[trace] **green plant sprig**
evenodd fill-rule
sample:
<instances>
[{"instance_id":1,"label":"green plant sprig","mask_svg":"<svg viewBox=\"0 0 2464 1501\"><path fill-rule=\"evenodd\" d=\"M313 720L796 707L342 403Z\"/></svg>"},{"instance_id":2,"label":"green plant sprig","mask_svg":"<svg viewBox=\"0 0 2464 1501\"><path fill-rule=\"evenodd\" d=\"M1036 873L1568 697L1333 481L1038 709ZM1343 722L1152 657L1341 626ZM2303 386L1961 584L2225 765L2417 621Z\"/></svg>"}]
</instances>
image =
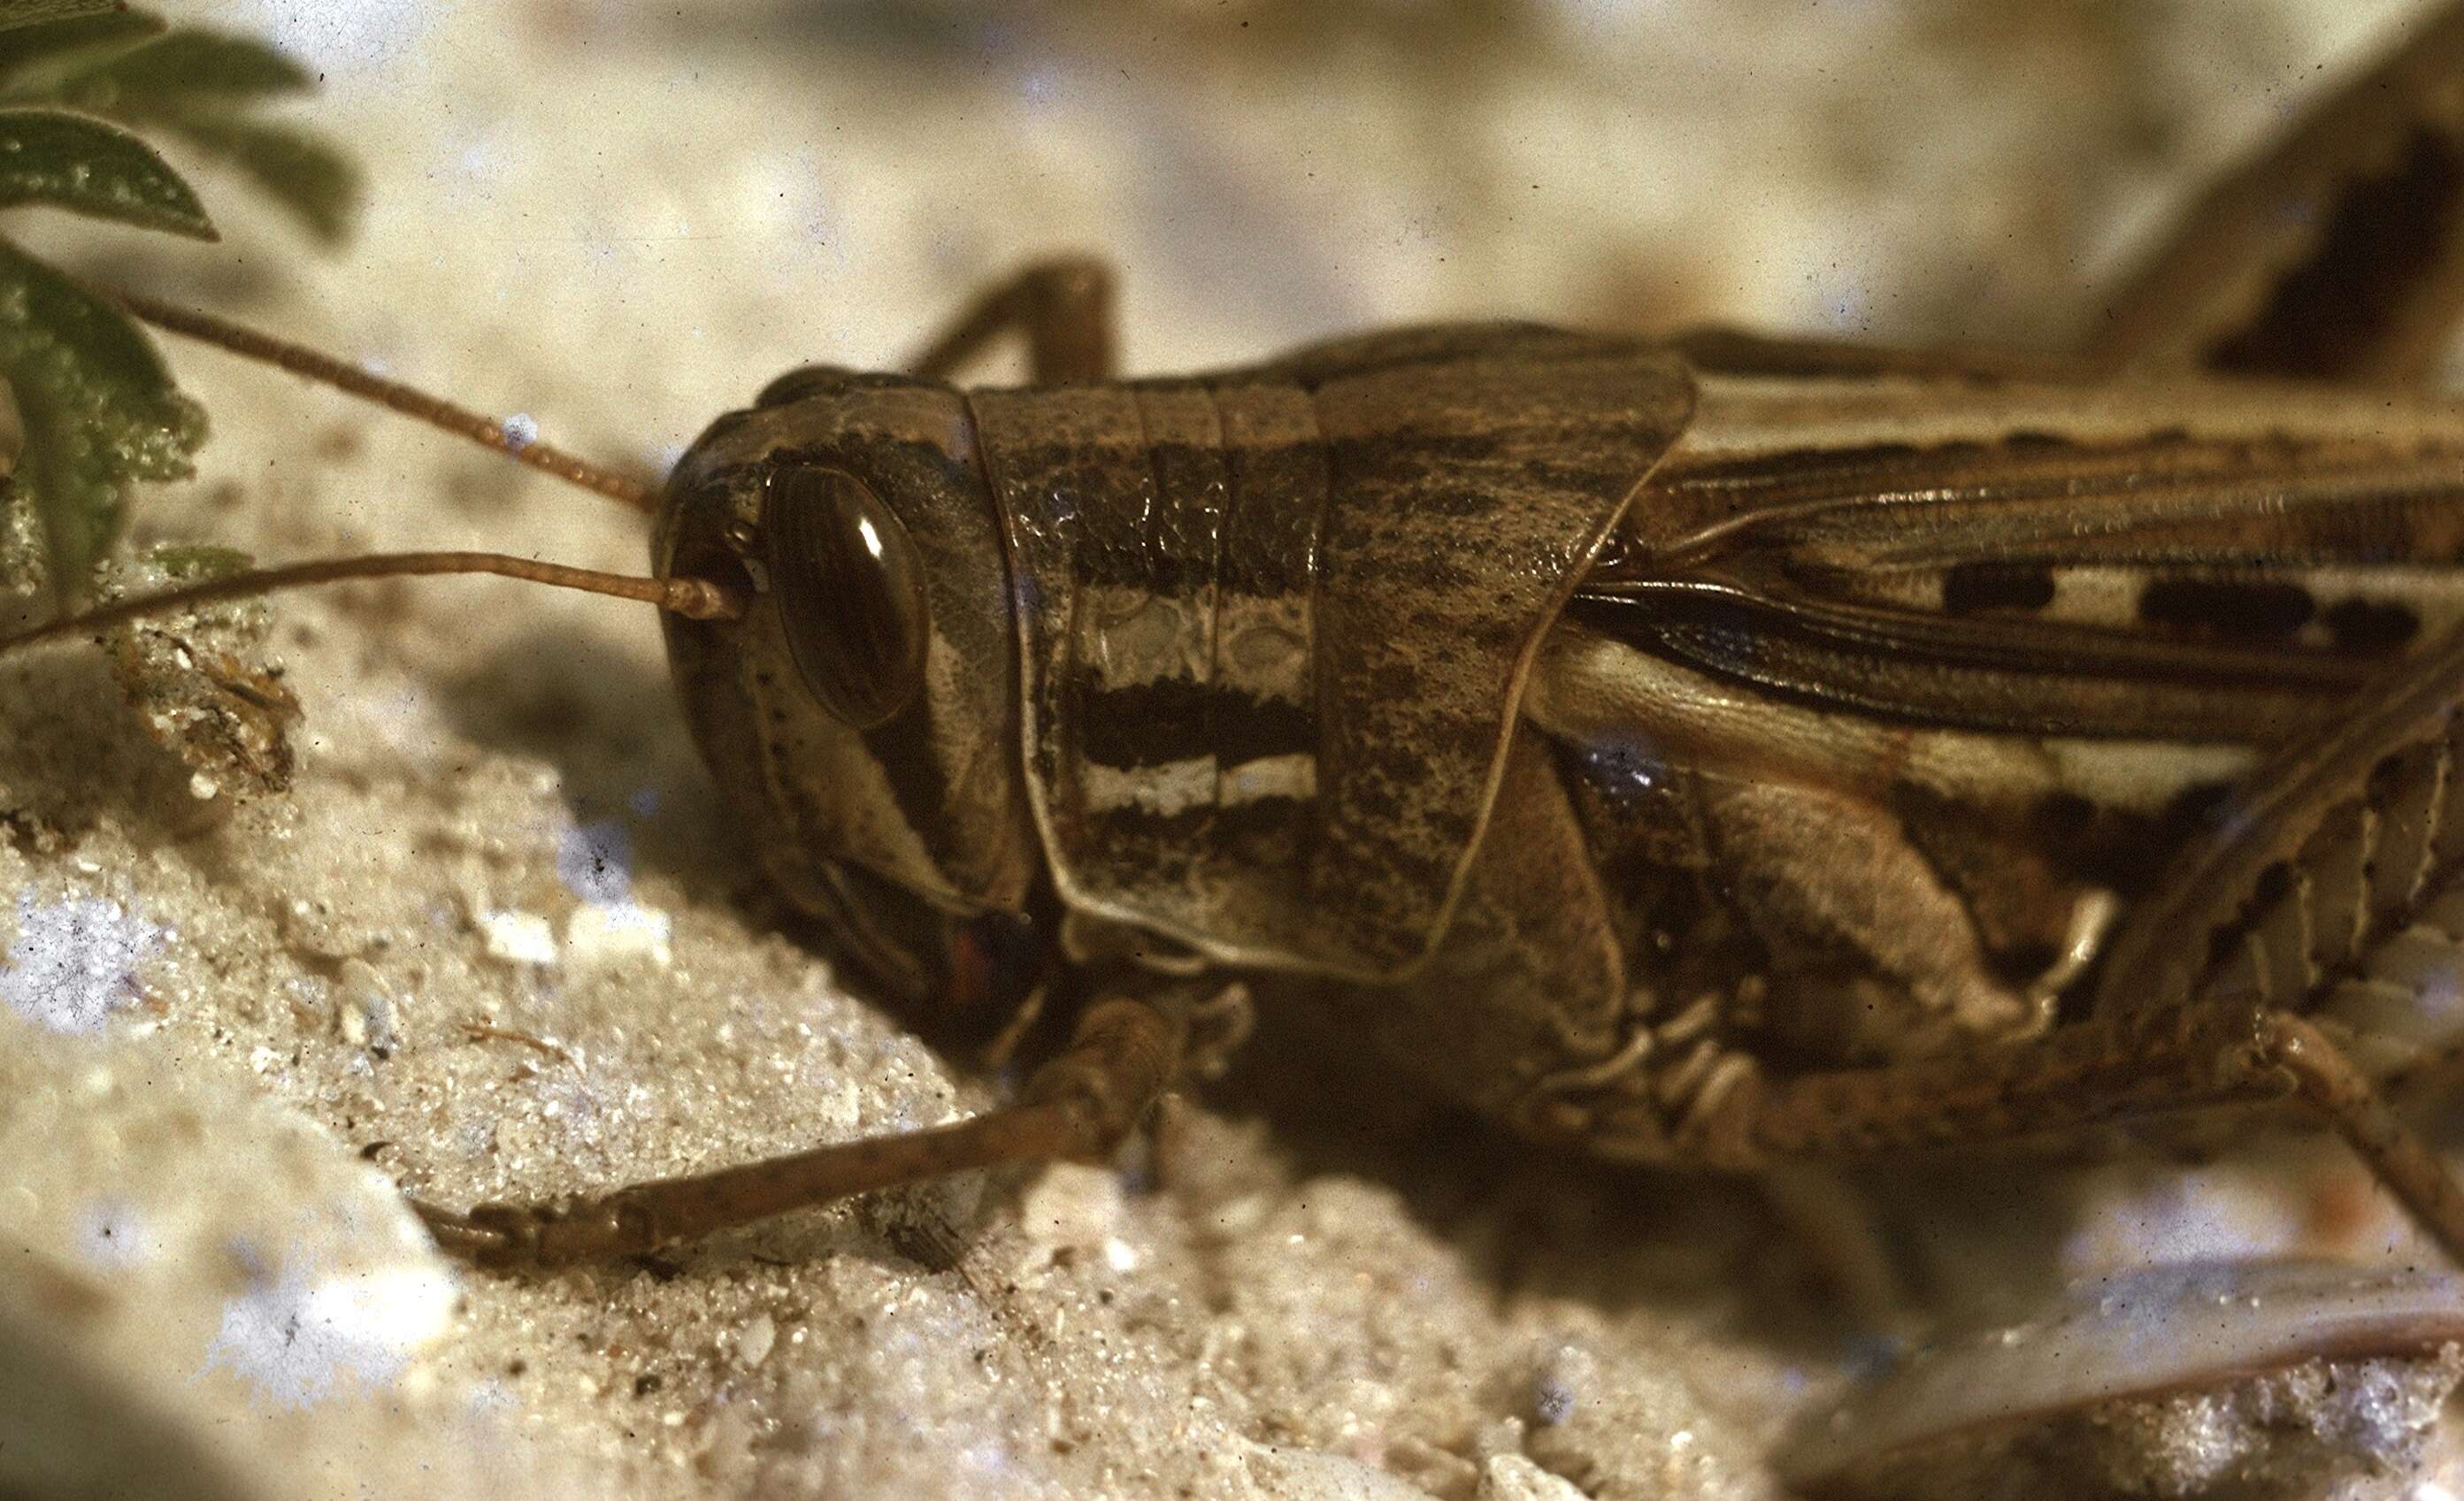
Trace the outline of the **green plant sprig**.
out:
<instances>
[{"instance_id":1,"label":"green plant sprig","mask_svg":"<svg viewBox=\"0 0 2464 1501\"><path fill-rule=\"evenodd\" d=\"M313 134L254 118L267 102L311 91L316 80L289 57L256 40L167 24L157 15L103 0L0 0L0 208L38 205L208 241L219 237L197 194L139 131L176 141L200 160L228 163L327 244L345 233L359 195L359 175L343 156ZM119 307L5 239L0 239L0 374L15 410L0 412L0 458L11 459L0 501L0 596L62 611L92 593L97 571L124 531L134 484L188 477L207 430L202 408L179 391L152 344Z\"/></svg>"}]
</instances>

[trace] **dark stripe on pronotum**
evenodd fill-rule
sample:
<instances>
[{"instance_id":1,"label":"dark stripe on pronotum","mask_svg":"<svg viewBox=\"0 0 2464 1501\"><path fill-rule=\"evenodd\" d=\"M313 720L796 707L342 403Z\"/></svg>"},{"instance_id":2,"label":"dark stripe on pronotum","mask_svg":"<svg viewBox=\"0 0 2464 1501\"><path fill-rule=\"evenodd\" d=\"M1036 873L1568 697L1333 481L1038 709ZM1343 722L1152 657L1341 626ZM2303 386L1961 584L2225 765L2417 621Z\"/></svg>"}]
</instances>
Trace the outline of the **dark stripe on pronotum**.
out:
<instances>
[{"instance_id":1,"label":"dark stripe on pronotum","mask_svg":"<svg viewBox=\"0 0 2464 1501\"><path fill-rule=\"evenodd\" d=\"M1073 687L1084 705L1079 723L1079 753L1089 763L1123 769L1148 767L1210 755L1228 768L1262 757L1316 750L1319 729L1312 711L1297 703L1259 699L1244 692L1174 679L1128 687L1106 688L1084 677Z\"/></svg>"}]
</instances>

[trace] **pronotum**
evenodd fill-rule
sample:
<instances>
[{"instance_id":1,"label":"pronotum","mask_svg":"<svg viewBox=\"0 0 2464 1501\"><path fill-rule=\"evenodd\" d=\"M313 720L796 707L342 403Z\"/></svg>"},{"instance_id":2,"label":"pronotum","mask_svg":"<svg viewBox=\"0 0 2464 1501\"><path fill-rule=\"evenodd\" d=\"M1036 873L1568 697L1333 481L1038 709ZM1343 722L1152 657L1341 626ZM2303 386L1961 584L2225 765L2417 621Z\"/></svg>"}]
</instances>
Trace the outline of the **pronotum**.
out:
<instances>
[{"instance_id":1,"label":"pronotum","mask_svg":"<svg viewBox=\"0 0 2464 1501\"><path fill-rule=\"evenodd\" d=\"M1108 275L1086 261L1040 264L987 294L900 377L800 369L710 426L655 496L541 444L524 460L656 511L655 576L627 580L481 554L382 555L251 573L55 621L0 644L13 652L162 609L344 576L493 571L659 603L683 711L781 891L820 916L883 992L938 1010L1066 1017L1067 1037L1009 1104L975 1120L551 1205L421 1206L440 1243L489 1265L615 1256L851 1193L1000 1162L1109 1156L1186 1063L1238 1029L1249 996L1329 1010L1368 1045L1517 1132L1628 1161L1738 1170L2293 1098L2341 1133L2450 1252L2464 1256L2464 1196L2378 1089L2453 1046L2410 1000L2450 942L2430 919L2464 859L2464 799L2450 789L2464 735L2464 418L2416 396L2463 296L2464 8L2455 8L2208 195L2115 296L2096 344L2066 360L1704 333L1659 344L1513 324L1400 329L1186 380L1113 379ZM506 446L495 424L206 315L131 295L133 312ZM1028 342L1030 387L967 391L945 379L1005 333Z\"/></svg>"}]
</instances>

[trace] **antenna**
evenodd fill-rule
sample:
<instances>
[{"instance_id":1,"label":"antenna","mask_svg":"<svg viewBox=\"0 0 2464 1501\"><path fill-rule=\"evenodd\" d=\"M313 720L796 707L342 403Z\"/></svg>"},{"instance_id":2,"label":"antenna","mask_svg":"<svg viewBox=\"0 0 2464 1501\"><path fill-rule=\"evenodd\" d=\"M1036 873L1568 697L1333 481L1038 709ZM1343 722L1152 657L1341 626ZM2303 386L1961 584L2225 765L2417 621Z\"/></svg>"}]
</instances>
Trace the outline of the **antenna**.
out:
<instances>
[{"instance_id":1,"label":"antenna","mask_svg":"<svg viewBox=\"0 0 2464 1501\"><path fill-rule=\"evenodd\" d=\"M116 289L99 287L92 290L138 318L171 333L195 339L339 389L468 440L528 466L647 513L654 511L653 487L542 442L520 442L492 418L310 349L206 314Z\"/></svg>"},{"instance_id":2,"label":"antenna","mask_svg":"<svg viewBox=\"0 0 2464 1501\"><path fill-rule=\"evenodd\" d=\"M489 573L553 586L653 603L672 613L698 620L738 618L746 608L742 596L710 579L607 574L496 553L422 552L330 558L239 573L57 619L0 640L0 657L35 645L107 629L147 615L297 587L357 578ZM145 322L326 384L440 428L646 513L654 510L653 487L540 442L519 443L493 419L315 351L216 317L120 290L96 287L89 290Z\"/></svg>"},{"instance_id":3,"label":"antenna","mask_svg":"<svg viewBox=\"0 0 2464 1501\"><path fill-rule=\"evenodd\" d=\"M742 615L746 603L738 594L706 578L649 577L598 572L499 554L462 552L367 555L318 560L230 575L150 596L127 599L44 623L0 641L0 657L44 642L99 631L149 614L297 587L355 578L451 574L488 574L656 604L665 610L695 620L733 619Z\"/></svg>"}]
</instances>

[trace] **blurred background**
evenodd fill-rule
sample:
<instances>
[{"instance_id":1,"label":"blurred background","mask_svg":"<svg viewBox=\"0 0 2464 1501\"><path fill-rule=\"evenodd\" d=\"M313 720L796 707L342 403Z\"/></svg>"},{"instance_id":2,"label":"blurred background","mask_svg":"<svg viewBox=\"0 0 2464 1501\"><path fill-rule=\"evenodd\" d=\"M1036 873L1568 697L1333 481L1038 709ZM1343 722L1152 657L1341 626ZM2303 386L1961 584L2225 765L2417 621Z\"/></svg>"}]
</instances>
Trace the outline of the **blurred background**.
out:
<instances>
[{"instance_id":1,"label":"blurred background","mask_svg":"<svg viewBox=\"0 0 2464 1501\"><path fill-rule=\"evenodd\" d=\"M1028 255L1065 246L1106 253L1125 272L1127 357L1139 372L1240 360L1331 332L1399 320L1494 315L1648 329L1709 318L1877 336L2061 343L2088 313L2095 290L2181 186L2284 117L2310 83L2426 7L2410 0L1117 0L1048 5L923 0L698 0L651 8L551 0L201 0L172 8L182 18L272 36L325 77L307 116L356 145L370 172L370 207L356 244L322 261L231 190L209 197L229 237L221 251L161 250L164 277L221 305L278 297L357 347L480 400L538 402L543 426L660 457L778 369L815 358L866 366L898 359L968 292Z\"/></svg>"}]
</instances>

